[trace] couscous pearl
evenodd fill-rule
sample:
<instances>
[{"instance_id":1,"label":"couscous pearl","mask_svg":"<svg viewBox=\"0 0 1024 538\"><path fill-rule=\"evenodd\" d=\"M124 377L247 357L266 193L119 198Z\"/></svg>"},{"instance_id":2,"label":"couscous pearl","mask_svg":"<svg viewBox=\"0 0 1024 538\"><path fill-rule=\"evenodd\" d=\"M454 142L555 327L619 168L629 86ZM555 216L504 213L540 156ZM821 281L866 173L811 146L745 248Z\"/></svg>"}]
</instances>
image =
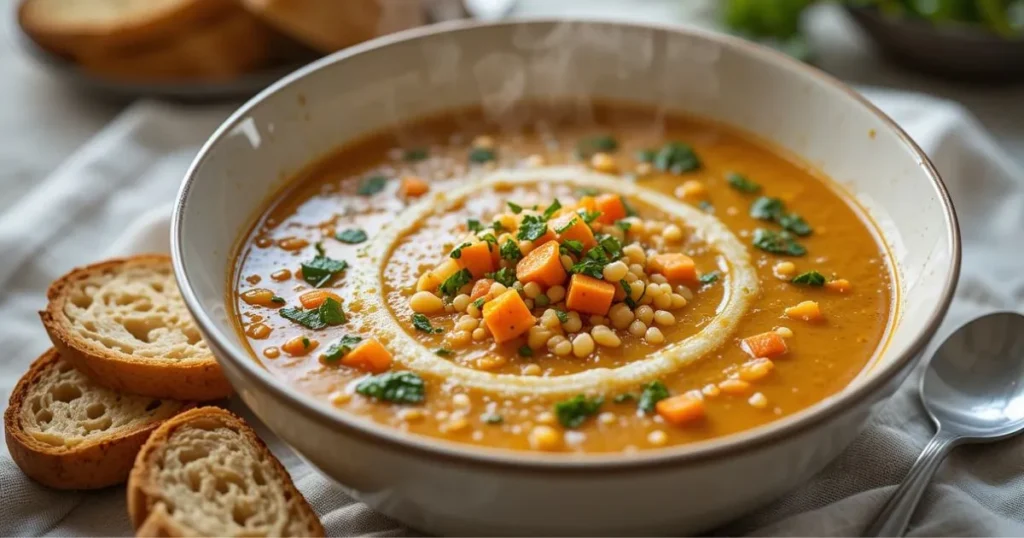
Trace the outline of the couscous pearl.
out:
<instances>
[{"instance_id":1,"label":"couscous pearl","mask_svg":"<svg viewBox=\"0 0 1024 538\"><path fill-rule=\"evenodd\" d=\"M592 315L588 320L591 326L606 325L608 320L603 316L597 315Z\"/></svg>"},{"instance_id":2,"label":"couscous pearl","mask_svg":"<svg viewBox=\"0 0 1024 538\"><path fill-rule=\"evenodd\" d=\"M480 321L468 315L463 315L455 325L456 329L464 331L472 331L479 327Z\"/></svg>"},{"instance_id":3,"label":"couscous pearl","mask_svg":"<svg viewBox=\"0 0 1024 538\"><path fill-rule=\"evenodd\" d=\"M666 278L662 275L660 274L652 274L650 277L650 281L657 284L661 284L666 283L668 282Z\"/></svg>"},{"instance_id":4,"label":"couscous pearl","mask_svg":"<svg viewBox=\"0 0 1024 538\"><path fill-rule=\"evenodd\" d=\"M649 325L652 321L654 317L654 310L650 306L642 305L635 310L635 314L636 318L645 324Z\"/></svg>"},{"instance_id":5,"label":"couscous pearl","mask_svg":"<svg viewBox=\"0 0 1024 538\"><path fill-rule=\"evenodd\" d=\"M659 310L654 313L654 322L659 325L664 326L673 326L676 322L675 318L670 312L663 310Z\"/></svg>"},{"instance_id":6,"label":"couscous pearl","mask_svg":"<svg viewBox=\"0 0 1024 538\"><path fill-rule=\"evenodd\" d=\"M644 336L645 341L650 344L660 344L664 342L664 336L659 328L653 327L649 327Z\"/></svg>"},{"instance_id":7,"label":"couscous pearl","mask_svg":"<svg viewBox=\"0 0 1024 538\"><path fill-rule=\"evenodd\" d=\"M663 294L665 293L654 296L652 301L655 307L662 310L671 308L672 304L672 299L670 294Z\"/></svg>"},{"instance_id":8,"label":"couscous pearl","mask_svg":"<svg viewBox=\"0 0 1024 538\"><path fill-rule=\"evenodd\" d=\"M538 349L546 345L548 341L552 336L552 332L541 326L534 326L529 330L527 342L529 347L532 349Z\"/></svg>"},{"instance_id":9,"label":"couscous pearl","mask_svg":"<svg viewBox=\"0 0 1024 538\"><path fill-rule=\"evenodd\" d=\"M557 285L548 289L546 294L551 303L557 303L563 300L566 294L566 290L563 286Z\"/></svg>"},{"instance_id":10,"label":"couscous pearl","mask_svg":"<svg viewBox=\"0 0 1024 538\"><path fill-rule=\"evenodd\" d=\"M475 304L471 302L467 307L466 312L467 314L476 319L482 318L482 314L479 308L477 308Z\"/></svg>"},{"instance_id":11,"label":"couscous pearl","mask_svg":"<svg viewBox=\"0 0 1024 538\"><path fill-rule=\"evenodd\" d=\"M616 261L606 265L603 269L603 275L605 280L613 283L623 279L629 270L629 267L621 261Z\"/></svg>"},{"instance_id":12,"label":"couscous pearl","mask_svg":"<svg viewBox=\"0 0 1024 538\"><path fill-rule=\"evenodd\" d=\"M552 351L556 356L566 356L573 352L573 346L568 340L564 340L557 344Z\"/></svg>"},{"instance_id":13,"label":"couscous pearl","mask_svg":"<svg viewBox=\"0 0 1024 538\"><path fill-rule=\"evenodd\" d=\"M768 400L766 396L759 392L757 392L750 396L748 403L752 406L759 409L764 409L768 404Z\"/></svg>"},{"instance_id":14,"label":"couscous pearl","mask_svg":"<svg viewBox=\"0 0 1024 538\"><path fill-rule=\"evenodd\" d=\"M502 284L497 282L495 282L490 285L489 293L491 296L496 297L507 291L507 287Z\"/></svg>"},{"instance_id":15,"label":"couscous pearl","mask_svg":"<svg viewBox=\"0 0 1024 538\"><path fill-rule=\"evenodd\" d=\"M398 418L406 422L412 422L420 420L424 417L423 411L419 409L401 409L397 414Z\"/></svg>"},{"instance_id":16,"label":"couscous pearl","mask_svg":"<svg viewBox=\"0 0 1024 538\"><path fill-rule=\"evenodd\" d=\"M528 375L532 376L541 374L541 369L539 365L535 364L530 364L523 367L522 372L523 375Z\"/></svg>"},{"instance_id":17,"label":"couscous pearl","mask_svg":"<svg viewBox=\"0 0 1024 538\"><path fill-rule=\"evenodd\" d=\"M638 281L639 279L637 275L631 272L627 272L624 276L624 280L628 283L632 284L634 282Z\"/></svg>"},{"instance_id":18,"label":"couscous pearl","mask_svg":"<svg viewBox=\"0 0 1024 538\"><path fill-rule=\"evenodd\" d=\"M794 334L792 330L786 327L782 326L774 329L776 333L784 338L791 338Z\"/></svg>"},{"instance_id":19,"label":"couscous pearl","mask_svg":"<svg viewBox=\"0 0 1024 538\"><path fill-rule=\"evenodd\" d=\"M454 348L462 347L468 344L471 338L470 332L463 330L458 330L451 333L446 337L450 346Z\"/></svg>"},{"instance_id":20,"label":"couscous pearl","mask_svg":"<svg viewBox=\"0 0 1024 538\"><path fill-rule=\"evenodd\" d=\"M441 299L434 294L427 291L418 291L410 299L410 308L415 312L425 314L429 314L437 312L443 309L444 305Z\"/></svg>"},{"instance_id":21,"label":"couscous pearl","mask_svg":"<svg viewBox=\"0 0 1024 538\"><path fill-rule=\"evenodd\" d=\"M674 224L672 224L664 228L662 232L662 236L666 241L673 242L678 242L682 240L683 234L681 228Z\"/></svg>"},{"instance_id":22,"label":"couscous pearl","mask_svg":"<svg viewBox=\"0 0 1024 538\"><path fill-rule=\"evenodd\" d=\"M540 425L532 428L528 436L528 441L531 447L536 450L542 450L547 451L558 450L562 445L562 437L559 432L550 426L544 425Z\"/></svg>"},{"instance_id":23,"label":"couscous pearl","mask_svg":"<svg viewBox=\"0 0 1024 538\"><path fill-rule=\"evenodd\" d=\"M341 391L337 391L330 395L330 400L333 405L339 406L351 401L352 395L346 392Z\"/></svg>"},{"instance_id":24,"label":"couscous pearl","mask_svg":"<svg viewBox=\"0 0 1024 538\"><path fill-rule=\"evenodd\" d=\"M644 275L644 268L641 264L637 263L633 263L628 266L629 271L639 277Z\"/></svg>"},{"instance_id":25,"label":"couscous pearl","mask_svg":"<svg viewBox=\"0 0 1024 538\"><path fill-rule=\"evenodd\" d=\"M618 167L613 157L605 153L598 152L591 157L591 166L596 170L600 172L611 174L618 172Z\"/></svg>"},{"instance_id":26,"label":"couscous pearl","mask_svg":"<svg viewBox=\"0 0 1024 538\"><path fill-rule=\"evenodd\" d=\"M664 431L660 430L656 430L649 433L647 437L648 442L653 445L658 446L664 446L667 442L667 435Z\"/></svg>"},{"instance_id":27,"label":"couscous pearl","mask_svg":"<svg viewBox=\"0 0 1024 538\"><path fill-rule=\"evenodd\" d=\"M594 340L598 345L605 347L617 347L621 345L621 341L617 335L609 328L603 325L598 325L592 328L591 333Z\"/></svg>"},{"instance_id":28,"label":"couscous pearl","mask_svg":"<svg viewBox=\"0 0 1024 538\"><path fill-rule=\"evenodd\" d=\"M569 318L568 322L562 324L563 329L567 332L573 333L582 330L582 321L577 313L574 311L568 314Z\"/></svg>"},{"instance_id":29,"label":"couscous pearl","mask_svg":"<svg viewBox=\"0 0 1024 538\"><path fill-rule=\"evenodd\" d=\"M627 306L621 303L619 303L612 307L609 313L609 316L612 326L619 330L626 329L633 320L634 319L634 315L631 309Z\"/></svg>"},{"instance_id":30,"label":"couscous pearl","mask_svg":"<svg viewBox=\"0 0 1024 538\"><path fill-rule=\"evenodd\" d=\"M584 358L590 355L595 350L595 344L593 339L589 333L582 333L573 338L572 345L573 355L578 358Z\"/></svg>"},{"instance_id":31,"label":"couscous pearl","mask_svg":"<svg viewBox=\"0 0 1024 538\"><path fill-rule=\"evenodd\" d=\"M672 301L671 308L674 309L678 309L686 306L687 302L685 298L678 294L674 293L671 296Z\"/></svg>"},{"instance_id":32,"label":"couscous pearl","mask_svg":"<svg viewBox=\"0 0 1024 538\"><path fill-rule=\"evenodd\" d=\"M568 255L564 254L560 256L560 261L563 267L566 271L570 270L574 264L572 258Z\"/></svg>"},{"instance_id":33,"label":"couscous pearl","mask_svg":"<svg viewBox=\"0 0 1024 538\"><path fill-rule=\"evenodd\" d=\"M718 396L721 392L717 385L712 384L708 384L703 387L701 391L705 396L712 397Z\"/></svg>"},{"instance_id":34,"label":"couscous pearl","mask_svg":"<svg viewBox=\"0 0 1024 538\"><path fill-rule=\"evenodd\" d=\"M526 297L530 299L534 299L541 295L542 291L539 285L535 282L529 282L523 286L523 292Z\"/></svg>"},{"instance_id":35,"label":"couscous pearl","mask_svg":"<svg viewBox=\"0 0 1024 538\"><path fill-rule=\"evenodd\" d=\"M536 422L540 424L552 425L556 423L556 418L552 412L546 411L537 415Z\"/></svg>"},{"instance_id":36,"label":"couscous pearl","mask_svg":"<svg viewBox=\"0 0 1024 538\"><path fill-rule=\"evenodd\" d=\"M482 328L477 328L472 331L471 336L474 341L481 341L487 338L487 332Z\"/></svg>"},{"instance_id":37,"label":"couscous pearl","mask_svg":"<svg viewBox=\"0 0 1024 538\"><path fill-rule=\"evenodd\" d=\"M469 407L471 402L467 394L459 393L452 396L452 402L455 406L460 407Z\"/></svg>"},{"instance_id":38,"label":"couscous pearl","mask_svg":"<svg viewBox=\"0 0 1024 538\"><path fill-rule=\"evenodd\" d=\"M630 264L643 264L646 260L646 255L642 247L638 243L633 243L623 248L623 253L629 260ZM636 233L641 233L643 232L634 230L641 230L644 228L635 226L630 230Z\"/></svg>"},{"instance_id":39,"label":"couscous pearl","mask_svg":"<svg viewBox=\"0 0 1024 538\"><path fill-rule=\"evenodd\" d=\"M467 308L470 303L470 297L465 294L459 294L453 299L452 304L457 312L465 312Z\"/></svg>"},{"instance_id":40,"label":"couscous pearl","mask_svg":"<svg viewBox=\"0 0 1024 538\"><path fill-rule=\"evenodd\" d=\"M628 330L630 334L636 337L642 337L646 333L648 326L639 319L635 320L629 325Z\"/></svg>"},{"instance_id":41,"label":"couscous pearl","mask_svg":"<svg viewBox=\"0 0 1024 538\"><path fill-rule=\"evenodd\" d=\"M616 417L614 413L608 412L602 412L598 417L598 421L603 424L611 424L616 421Z\"/></svg>"},{"instance_id":42,"label":"couscous pearl","mask_svg":"<svg viewBox=\"0 0 1024 538\"><path fill-rule=\"evenodd\" d=\"M680 294L682 297L688 301L691 301L693 298L693 292L687 287L679 284L676 288L676 293Z\"/></svg>"},{"instance_id":43,"label":"couscous pearl","mask_svg":"<svg viewBox=\"0 0 1024 538\"><path fill-rule=\"evenodd\" d=\"M774 271L777 277L783 279L787 279L793 275L796 271L796 267L794 263L790 261L783 261L778 263L774 267Z\"/></svg>"}]
</instances>

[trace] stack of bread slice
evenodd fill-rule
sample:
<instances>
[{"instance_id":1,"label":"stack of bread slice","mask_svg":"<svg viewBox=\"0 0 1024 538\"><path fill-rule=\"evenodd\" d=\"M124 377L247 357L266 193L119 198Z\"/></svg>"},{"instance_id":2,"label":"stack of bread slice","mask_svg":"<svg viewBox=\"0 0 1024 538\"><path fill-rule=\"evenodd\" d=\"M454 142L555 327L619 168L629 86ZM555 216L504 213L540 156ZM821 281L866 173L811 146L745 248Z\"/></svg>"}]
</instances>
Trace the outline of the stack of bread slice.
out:
<instances>
[{"instance_id":1,"label":"stack of bread slice","mask_svg":"<svg viewBox=\"0 0 1024 538\"><path fill-rule=\"evenodd\" d=\"M231 395L231 388L195 326L177 290L168 256L144 255L98 263L71 271L50 285L47 309L39 314L54 346L37 359L16 385L4 415L5 432L10 455L26 475L47 486L62 489L94 489L129 482L129 513L139 535L322 536L325 530L280 463L241 419L217 407L199 407L199 402L221 400Z\"/></svg>"}]
</instances>

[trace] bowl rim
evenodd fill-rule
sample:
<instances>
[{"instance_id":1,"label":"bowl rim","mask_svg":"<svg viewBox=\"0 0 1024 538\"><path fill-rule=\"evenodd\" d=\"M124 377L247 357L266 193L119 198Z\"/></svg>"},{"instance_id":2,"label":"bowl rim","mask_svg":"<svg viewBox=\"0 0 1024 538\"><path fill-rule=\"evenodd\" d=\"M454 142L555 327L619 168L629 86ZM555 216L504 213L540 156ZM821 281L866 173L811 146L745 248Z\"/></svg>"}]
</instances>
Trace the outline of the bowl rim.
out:
<instances>
[{"instance_id":1,"label":"bowl rim","mask_svg":"<svg viewBox=\"0 0 1024 538\"><path fill-rule=\"evenodd\" d=\"M961 265L961 238L956 214L946 187L930 159L902 128L863 96L834 77L776 51L732 36L698 28L664 23L621 21L583 17L547 17L480 21L457 20L407 30L374 39L337 52L306 65L264 89L232 113L205 142L190 165L176 197L171 222L171 253L174 272L186 305L214 348L246 378L319 423L388 449L430 457L448 464L496 468L514 472L573 473L600 471L632 471L705 461L749 451L805 432L845 412L880 389L922 353L942 322L953 298ZM950 259L938 306L931 312L926 327L913 339L906 352L880 369L878 373L851 391L848 387L797 412L773 422L722 437L626 455L620 453L576 454L548 453L475 446L404 432L341 411L296 390L261 366L249 353L233 355L229 339L217 329L189 282L185 266L182 230L186 199L199 170L215 146L260 103L278 91L315 72L359 54L427 36L496 27L527 25L550 25L567 23L615 26L679 33L740 50L758 59L818 79L819 83L838 89L875 115L918 159L942 205Z\"/></svg>"}]
</instances>

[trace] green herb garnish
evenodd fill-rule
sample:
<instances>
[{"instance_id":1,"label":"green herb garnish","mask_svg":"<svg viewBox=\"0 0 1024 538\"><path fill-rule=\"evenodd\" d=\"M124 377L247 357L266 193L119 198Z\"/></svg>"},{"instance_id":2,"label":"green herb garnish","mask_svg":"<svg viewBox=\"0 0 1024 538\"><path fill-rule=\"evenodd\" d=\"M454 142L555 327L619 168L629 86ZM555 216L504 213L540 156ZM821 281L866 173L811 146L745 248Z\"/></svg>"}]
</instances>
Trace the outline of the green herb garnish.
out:
<instances>
[{"instance_id":1,"label":"green herb garnish","mask_svg":"<svg viewBox=\"0 0 1024 538\"><path fill-rule=\"evenodd\" d=\"M718 271L711 271L703 274L699 277L699 281L703 284L710 284L716 282L720 276Z\"/></svg>"},{"instance_id":2,"label":"green herb garnish","mask_svg":"<svg viewBox=\"0 0 1024 538\"><path fill-rule=\"evenodd\" d=\"M657 154L657 151L652 149L644 149L636 151L635 156L636 160L646 163L653 163Z\"/></svg>"},{"instance_id":3,"label":"green herb garnish","mask_svg":"<svg viewBox=\"0 0 1024 538\"><path fill-rule=\"evenodd\" d=\"M493 149L476 147L471 149L468 155L468 160L472 163L480 164L496 160L496 153Z\"/></svg>"},{"instance_id":4,"label":"green herb garnish","mask_svg":"<svg viewBox=\"0 0 1024 538\"><path fill-rule=\"evenodd\" d=\"M527 345L522 345L518 350L519 356L526 358L531 358L534 354L533 350Z\"/></svg>"},{"instance_id":5,"label":"green herb garnish","mask_svg":"<svg viewBox=\"0 0 1024 538\"><path fill-rule=\"evenodd\" d=\"M500 257L514 263L522 258L522 253L516 242L509 239L500 248Z\"/></svg>"},{"instance_id":6,"label":"green herb garnish","mask_svg":"<svg viewBox=\"0 0 1024 538\"><path fill-rule=\"evenodd\" d=\"M317 288L321 287L329 281L336 275L347 269L347 262L340 260L335 260L320 253L310 261L301 264L301 268L303 279L306 282Z\"/></svg>"},{"instance_id":7,"label":"green herb garnish","mask_svg":"<svg viewBox=\"0 0 1024 538\"><path fill-rule=\"evenodd\" d=\"M820 273L816 271L810 271L801 274L791 279L790 283L801 285L805 285L818 287L823 286L826 282L825 277Z\"/></svg>"},{"instance_id":8,"label":"green herb garnish","mask_svg":"<svg viewBox=\"0 0 1024 538\"><path fill-rule=\"evenodd\" d=\"M414 404L423 402L425 398L425 385L423 379L414 372L406 371L398 371L396 372L389 372L365 378L356 385L355 391L361 395L384 401L405 404Z\"/></svg>"},{"instance_id":9,"label":"green herb garnish","mask_svg":"<svg viewBox=\"0 0 1024 538\"><path fill-rule=\"evenodd\" d=\"M365 196L369 196L380 192L385 188L387 181L387 177L380 175L375 175L364 179L357 189L357 194Z\"/></svg>"},{"instance_id":10,"label":"green herb garnish","mask_svg":"<svg viewBox=\"0 0 1024 538\"><path fill-rule=\"evenodd\" d=\"M454 351L448 348L442 347L434 350L434 355L445 357L454 355Z\"/></svg>"},{"instance_id":11,"label":"green herb garnish","mask_svg":"<svg viewBox=\"0 0 1024 538\"><path fill-rule=\"evenodd\" d=\"M523 219L517 233L517 239L535 241L544 235L548 230L546 219L533 215L526 215Z\"/></svg>"},{"instance_id":12,"label":"green herb garnish","mask_svg":"<svg viewBox=\"0 0 1024 538\"><path fill-rule=\"evenodd\" d=\"M578 209L577 212L583 220L588 225L599 217L601 216L602 212L597 210L593 211L588 211L584 209Z\"/></svg>"},{"instance_id":13,"label":"green herb garnish","mask_svg":"<svg viewBox=\"0 0 1024 538\"><path fill-rule=\"evenodd\" d=\"M613 402L619 404L624 403L635 400L636 396L631 393L623 393L616 396L613 400Z\"/></svg>"},{"instance_id":14,"label":"green herb garnish","mask_svg":"<svg viewBox=\"0 0 1024 538\"><path fill-rule=\"evenodd\" d=\"M362 338L358 336L351 336L347 335L342 337L340 341L332 345L324 352L323 357L326 362L336 362L353 350L358 344L362 342Z\"/></svg>"},{"instance_id":15,"label":"green herb garnish","mask_svg":"<svg viewBox=\"0 0 1024 538\"><path fill-rule=\"evenodd\" d=\"M776 232L759 228L755 230L752 243L756 247L767 252L780 255L799 256L806 254L806 248L801 245L787 232Z\"/></svg>"},{"instance_id":16,"label":"green herb garnish","mask_svg":"<svg viewBox=\"0 0 1024 538\"><path fill-rule=\"evenodd\" d=\"M577 155L582 158L589 158L594 154L600 152L613 152L617 150L618 144L616 139L608 135L599 135L580 140L577 144L576 149Z\"/></svg>"},{"instance_id":17,"label":"green herb garnish","mask_svg":"<svg viewBox=\"0 0 1024 538\"><path fill-rule=\"evenodd\" d=\"M367 234L363 229L353 228L338 232L335 236L335 238L340 241L349 244L356 244L364 242L367 240Z\"/></svg>"},{"instance_id":18,"label":"green herb garnish","mask_svg":"<svg viewBox=\"0 0 1024 538\"><path fill-rule=\"evenodd\" d=\"M554 310L557 318L558 318L561 323L567 323L570 319L567 313L561 310Z\"/></svg>"},{"instance_id":19,"label":"green herb garnish","mask_svg":"<svg viewBox=\"0 0 1024 538\"><path fill-rule=\"evenodd\" d=\"M550 301L546 294L542 294L534 298L534 305L537 307L547 307L550 303Z\"/></svg>"},{"instance_id":20,"label":"green herb garnish","mask_svg":"<svg viewBox=\"0 0 1024 538\"><path fill-rule=\"evenodd\" d=\"M622 244L616 237L609 235L600 235L597 239L599 244L608 256L609 261L619 258L622 253Z\"/></svg>"},{"instance_id":21,"label":"green herb garnish","mask_svg":"<svg viewBox=\"0 0 1024 538\"><path fill-rule=\"evenodd\" d=\"M565 232L573 227L578 221L577 217L573 217L563 225L555 229L555 232L560 234Z\"/></svg>"},{"instance_id":22,"label":"green herb garnish","mask_svg":"<svg viewBox=\"0 0 1024 538\"><path fill-rule=\"evenodd\" d=\"M515 271L508 267L505 267L495 272L485 275L493 279L497 282L509 287L513 286L516 280Z\"/></svg>"},{"instance_id":23,"label":"green herb garnish","mask_svg":"<svg viewBox=\"0 0 1024 538\"><path fill-rule=\"evenodd\" d=\"M632 298L632 287L625 279L621 279L619 282L623 289L625 294L624 302L631 308L636 308L637 304Z\"/></svg>"},{"instance_id":24,"label":"green herb garnish","mask_svg":"<svg viewBox=\"0 0 1024 538\"><path fill-rule=\"evenodd\" d=\"M298 323L303 326L313 330L318 330L330 326L338 325L346 322L346 318L341 308L341 303L332 298L328 297L320 306L314 309L306 310L299 308L283 308L279 311L281 316L291 321Z\"/></svg>"},{"instance_id":25,"label":"green herb garnish","mask_svg":"<svg viewBox=\"0 0 1024 538\"><path fill-rule=\"evenodd\" d=\"M785 229L799 236L807 236L811 234L813 230L803 218L797 214L793 213L789 213L779 218L778 223Z\"/></svg>"},{"instance_id":26,"label":"green herb garnish","mask_svg":"<svg viewBox=\"0 0 1024 538\"><path fill-rule=\"evenodd\" d=\"M557 198L545 209L542 215L543 220L547 221L559 210L563 207L562 206Z\"/></svg>"},{"instance_id":27,"label":"green herb garnish","mask_svg":"<svg viewBox=\"0 0 1024 538\"><path fill-rule=\"evenodd\" d=\"M303 336L301 342L303 346L304 349L308 349L310 347L311 343L308 337Z\"/></svg>"},{"instance_id":28,"label":"green herb garnish","mask_svg":"<svg viewBox=\"0 0 1024 538\"><path fill-rule=\"evenodd\" d=\"M601 193L598 189L588 187L581 187L575 190L575 194L580 197L585 196L595 196Z\"/></svg>"},{"instance_id":29,"label":"green herb garnish","mask_svg":"<svg viewBox=\"0 0 1024 538\"><path fill-rule=\"evenodd\" d=\"M412 317L412 322L415 329L428 334L435 334L443 332L443 328L437 328L433 327L428 317L421 313L415 313Z\"/></svg>"},{"instance_id":30,"label":"green herb garnish","mask_svg":"<svg viewBox=\"0 0 1024 538\"><path fill-rule=\"evenodd\" d=\"M623 233L627 233L631 227L631 223L628 221L619 219L621 220L616 221L615 224L616 227L623 231Z\"/></svg>"},{"instance_id":31,"label":"green herb garnish","mask_svg":"<svg viewBox=\"0 0 1024 538\"><path fill-rule=\"evenodd\" d=\"M812 234L812 229L802 217L794 213L785 213L785 203L778 198L760 197L752 203L750 210L750 215L755 218L778 223L786 230L800 236L806 236Z\"/></svg>"},{"instance_id":32,"label":"green herb garnish","mask_svg":"<svg viewBox=\"0 0 1024 538\"><path fill-rule=\"evenodd\" d=\"M487 424L495 425L503 423L503 419L502 415L497 414L493 413L489 413L481 416L481 420Z\"/></svg>"},{"instance_id":33,"label":"green herb garnish","mask_svg":"<svg viewBox=\"0 0 1024 538\"><path fill-rule=\"evenodd\" d=\"M726 175L726 180L731 187L741 192L751 194L759 192L762 189L760 185L750 180L745 175L733 172Z\"/></svg>"},{"instance_id":34,"label":"green herb garnish","mask_svg":"<svg viewBox=\"0 0 1024 538\"><path fill-rule=\"evenodd\" d=\"M519 214L523 211L523 207L519 205L512 202L507 202L507 204L511 211L515 214Z\"/></svg>"},{"instance_id":35,"label":"green herb garnish","mask_svg":"<svg viewBox=\"0 0 1024 538\"><path fill-rule=\"evenodd\" d=\"M482 231L484 228L480 221L476 219L467 219L467 228L469 231L474 233Z\"/></svg>"},{"instance_id":36,"label":"green herb garnish","mask_svg":"<svg viewBox=\"0 0 1024 538\"><path fill-rule=\"evenodd\" d=\"M275 295L271 297L270 301L275 304L286 304L286 300L283 297Z\"/></svg>"},{"instance_id":37,"label":"green herb garnish","mask_svg":"<svg viewBox=\"0 0 1024 538\"><path fill-rule=\"evenodd\" d=\"M638 406L640 410L646 413L653 413L657 402L670 396L670 394L666 386L661 381L653 381L643 386Z\"/></svg>"},{"instance_id":38,"label":"green herb garnish","mask_svg":"<svg viewBox=\"0 0 1024 538\"><path fill-rule=\"evenodd\" d=\"M457 259L461 259L461 253L462 249L470 246L473 244L467 242L460 245L453 250L450 254L450 258Z\"/></svg>"},{"instance_id":39,"label":"green herb garnish","mask_svg":"<svg viewBox=\"0 0 1024 538\"><path fill-rule=\"evenodd\" d=\"M453 297L458 294L459 290L464 286L472 281L472 273L467 269L463 269L446 278L439 287L439 290L444 297Z\"/></svg>"},{"instance_id":40,"label":"green herb garnish","mask_svg":"<svg viewBox=\"0 0 1024 538\"><path fill-rule=\"evenodd\" d=\"M472 303L477 309L481 309L484 305L486 301L484 297L482 297L477 299Z\"/></svg>"},{"instance_id":41,"label":"green herb garnish","mask_svg":"<svg viewBox=\"0 0 1024 538\"><path fill-rule=\"evenodd\" d=\"M581 394L571 398L555 404L555 414L561 424L567 428L577 428L588 418L596 414L604 401L603 397L598 397L590 399Z\"/></svg>"},{"instance_id":42,"label":"green herb garnish","mask_svg":"<svg viewBox=\"0 0 1024 538\"><path fill-rule=\"evenodd\" d=\"M560 245L559 249L561 254L570 254L578 256L582 254L584 246L581 241L575 240L564 240Z\"/></svg>"},{"instance_id":43,"label":"green herb garnish","mask_svg":"<svg viewBox=\"0 0 1024 538\"><path fill-rule=\"evenodd\" d=\"M691 146L678 142L669 142L659 149L651 161L654 167L659 170L676 174L680 174L696 170L701 167L701 163Z\"/></svg>"},{"instance_id":44,"label":"green herb garnish","mask_svg":"<svg viewBox=\"0 0 1024 538\"><path fill-rule=\"evenodd\" d=\"M698 208L708 213L710 213L714 210L714 206L708 200L703 200L698 203Z\"/></svg>"},{"instance_id":45,"label":"green herb garnish","mask_svg":"<svg viewBox=\"0 0 1024 538\"><path fill-rule=\"evenodd\" d=\"M407 162L415 162L424 160L428 157L429 153L426 148L414 148L405 150L403 154L403 160Z\"/></svg>"}]
</instances>

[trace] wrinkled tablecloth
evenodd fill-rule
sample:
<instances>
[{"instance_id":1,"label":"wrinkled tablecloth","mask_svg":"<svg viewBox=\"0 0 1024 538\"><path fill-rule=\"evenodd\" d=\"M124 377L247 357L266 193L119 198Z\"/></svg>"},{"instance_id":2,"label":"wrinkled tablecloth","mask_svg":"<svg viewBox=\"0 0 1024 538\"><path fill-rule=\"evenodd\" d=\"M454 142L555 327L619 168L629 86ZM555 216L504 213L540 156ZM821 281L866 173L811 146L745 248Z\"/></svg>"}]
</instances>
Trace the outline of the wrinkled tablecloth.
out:
<instances>
[{"instance_id":1,"label":"wrinkled tablecloth","mask_svg":"<svg viewBox=\"0 0 1024 538\"><path fill-rule=\"evenodd\" d=\"M170 206L187 166L201 144L230 110L226 108L186 108L143 102L129 108L56 171L0 216L0 380L0 397L4 402L26 366L50 345L35 313L44 306L46 285L69 269L110 255L167 249ZM866 88L865 93L910 133L932 158L951 191L961 223L964 242L963 272L955 302L939 335L980 313L996 309L1024 310L1024 175L960 105L920 95ZM775 502L718 530L723 535L856 535L873 518L933 432L917 398L915 373L844 453L808 483ZM910 525L910 535L1024 535L1024 437L996 444L958 447L942 466ZM0 456L0 535L130 535L123 487L91 492L60 492L41 487L22 475L3 446ZM306 465L238 403L231 408L251 420L319 514L330 535L404 535L416 533L354 501Z\"/></svg>"}]
</instances>

